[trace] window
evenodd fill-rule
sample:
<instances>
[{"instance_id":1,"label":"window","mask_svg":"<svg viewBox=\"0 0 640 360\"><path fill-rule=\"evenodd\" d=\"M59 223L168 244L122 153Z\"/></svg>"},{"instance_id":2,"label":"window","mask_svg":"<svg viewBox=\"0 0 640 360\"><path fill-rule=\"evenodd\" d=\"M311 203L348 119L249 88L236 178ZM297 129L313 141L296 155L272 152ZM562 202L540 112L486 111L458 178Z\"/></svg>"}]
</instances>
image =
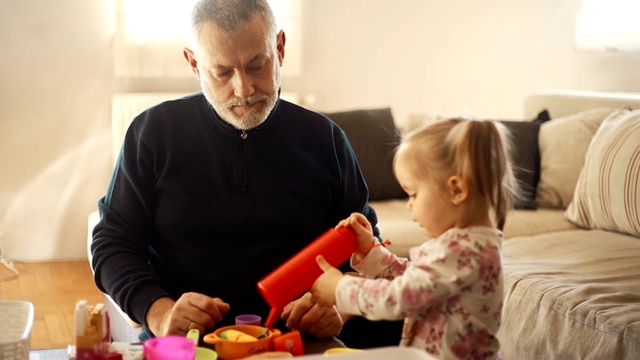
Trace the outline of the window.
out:
<instances>
[{"instance_id":1,"label":"window","mask_svg":"<svg viewBox=\"0 0 640 360\"><path fill-rule=\"evenodd\" d=\"M640 11L640 1L636 0L583 0L582 7L576 16L576 47L578 51L638 52L640 52L640 22L638 18Z\"/></svg>"},{"instance_id":2,"label":"window","mask_svg":"<svg viewBox=\"0 0 640 360\"><path fill-rule=\"evenodd\" d=\"M182 49L187 43L191 8L196 0L116 0L116 32L114 40L114 75L119 78L184 78L194 76L182 54ZM285 66L283 66L283 76L293 76L301 74L302 43L301 14L301 0L270 0L279 28L285 31L287 40L286 47Z\"/></svg>"}]
</instances>

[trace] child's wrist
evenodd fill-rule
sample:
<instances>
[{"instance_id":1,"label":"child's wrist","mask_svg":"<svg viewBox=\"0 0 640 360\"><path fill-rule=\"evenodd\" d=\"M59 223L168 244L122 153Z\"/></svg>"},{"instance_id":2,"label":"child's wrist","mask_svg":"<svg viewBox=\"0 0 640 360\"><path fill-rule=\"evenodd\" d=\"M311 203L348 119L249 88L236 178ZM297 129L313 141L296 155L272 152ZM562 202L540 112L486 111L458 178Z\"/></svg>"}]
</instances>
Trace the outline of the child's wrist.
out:
<instances>
[{"instance_id":1,"label":"child's wrist","mask_svg":"<svg viewBox=\"0 0 640 360\"><path fill-rule=\"evenodd\" d=\"M365 245L360 245L356 248L354 252L358 255L362 257L365 257L369 252L372 248L378 246L379 242L376 238L372 236L371 239L370 243Z\"/></svg>"},{"instance_id":2,"label":"child's wrist","mask_svg":"<svg viewBox=\"0 0 640 360\"><path fill-rule=\"evenodd\" d=\"M392 243L388 239L381 242L375 237L372 237L372 243L369 245L361 245L357 247L354 251L354 254L361 259L368 255L371 249L372 249L379 246L386 246Z\"/></svg>"},{"instance_id":3,"label":"child's wrist","mask_svg":"<svg viewBox=\"0 0 640 360\"><path fill-rule=\"evenodd\" d=\"M366 249L368 250L359 250L354 252L354 254L359 263L359 261L360 261L367 256L370 250L371 249Z\"/></svg>"}]
</instances>

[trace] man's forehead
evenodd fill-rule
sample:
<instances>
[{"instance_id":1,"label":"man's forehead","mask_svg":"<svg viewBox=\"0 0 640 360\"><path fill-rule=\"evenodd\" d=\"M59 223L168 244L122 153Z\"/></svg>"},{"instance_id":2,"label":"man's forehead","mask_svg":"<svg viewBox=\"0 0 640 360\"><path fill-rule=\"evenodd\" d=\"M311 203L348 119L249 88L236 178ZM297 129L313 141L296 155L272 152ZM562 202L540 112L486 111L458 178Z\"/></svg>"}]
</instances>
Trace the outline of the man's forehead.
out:
<instances>
[{"instance_id":1,"label":"man's forehead","mask_svg":"<svg viewBox=\"0 0 640 360\"><path fill-rule=\"evenodd\" d=\"M219 61L224 62L239 58L248 61L258 56L267 57L273 41L273 39L269 39L267 33L255 27L248 27L231 32L224 31L216 27L212 24L203 24L199 36L199 48L210 57Z\"/></svg>"},{"instance_id":2,"label":"man's forehead","mask_svg":"<svg viewBox=\"0 0 640 360\"><path fill-rule=\"evenodd\" d=\"M222 67L232 67L247 64L254 62L263 61L269 58L269 54L265 46L258 46L238 47L232 50L227 47L221 47L213 46L204 54L207 61L211 66Z\"/></svg>"}]
</instances>

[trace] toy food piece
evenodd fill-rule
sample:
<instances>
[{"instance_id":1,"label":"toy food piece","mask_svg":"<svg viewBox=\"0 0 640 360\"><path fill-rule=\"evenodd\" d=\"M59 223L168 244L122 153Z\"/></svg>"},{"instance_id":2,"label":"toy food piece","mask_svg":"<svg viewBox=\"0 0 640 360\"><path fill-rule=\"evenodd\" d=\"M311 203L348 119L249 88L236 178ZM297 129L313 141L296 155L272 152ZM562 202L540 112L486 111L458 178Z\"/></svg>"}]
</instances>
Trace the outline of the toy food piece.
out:
<instances>
[{"instance_id":1,"label":"toy food piece","mask_svg":"<svg viewBox=\"0 0 640 360\"><path fill-rule=\"evenodd\" d=\"M226 330L219 334L222 339L230 340L228 341L245 342L255 341L259 340L255 337L247 334L243 332L231 329L230 330Z\"/></svg>"},{"instance_id":2,"label":"toy food piece","mask_svg":"<svg viewBox=\"0 0 640 360\"><path fill-rule=\"evenodd\" d=\"M324 353L325 356L335 354L347 353L356 352L363 352L364 350L357 349L351 348L347 348L337 347L335 348L331 348L326 350Z\"/></svg>"}]
</instances>

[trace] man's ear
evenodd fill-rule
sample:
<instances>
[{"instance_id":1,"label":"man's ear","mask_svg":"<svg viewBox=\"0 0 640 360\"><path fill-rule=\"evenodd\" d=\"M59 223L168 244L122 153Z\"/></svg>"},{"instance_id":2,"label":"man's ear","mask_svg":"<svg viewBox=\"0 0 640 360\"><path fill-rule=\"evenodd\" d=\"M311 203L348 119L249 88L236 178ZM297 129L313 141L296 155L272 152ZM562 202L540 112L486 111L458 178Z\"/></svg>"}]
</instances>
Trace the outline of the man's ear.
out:
<instances>
[{"instance_id":1,"label":"man's ear","mask_svg":"<svg viewBox=\"0 0 640 360\"><path fill-rule=\"evenodd\" d=\"M447 187L449 195L451 201L454 205L458 205L466 201L468 197L468 184L466 180L458 175L454 175L449 178L447 182Z\"/></svg>"},{"instance_id":2,"label":"man's ear","mask_svg":"<svg viewBox=\"0 0 640 360\"><path fill-rule=\"evenodd\" d=\"M189 65L194 73L198 79L199 81L200 74L199 76L199 71L197 65L197 60L196 60L194 52L190 49L185 47L184 49L183 47L183 55L189 64Z\"/></svg>"},{"instance_id":3,"label":"man's ear","mask_svg":"<svg viewBox=\"0 0 640 360\"><path fill-rule=\"evenodd\" d=\"M276 37L278 38L276 40L277 48L279 65L282 66L285 53L285 48L286 38L285 34L283 30L280 30Z\"/></svg>"}]
</instances>

